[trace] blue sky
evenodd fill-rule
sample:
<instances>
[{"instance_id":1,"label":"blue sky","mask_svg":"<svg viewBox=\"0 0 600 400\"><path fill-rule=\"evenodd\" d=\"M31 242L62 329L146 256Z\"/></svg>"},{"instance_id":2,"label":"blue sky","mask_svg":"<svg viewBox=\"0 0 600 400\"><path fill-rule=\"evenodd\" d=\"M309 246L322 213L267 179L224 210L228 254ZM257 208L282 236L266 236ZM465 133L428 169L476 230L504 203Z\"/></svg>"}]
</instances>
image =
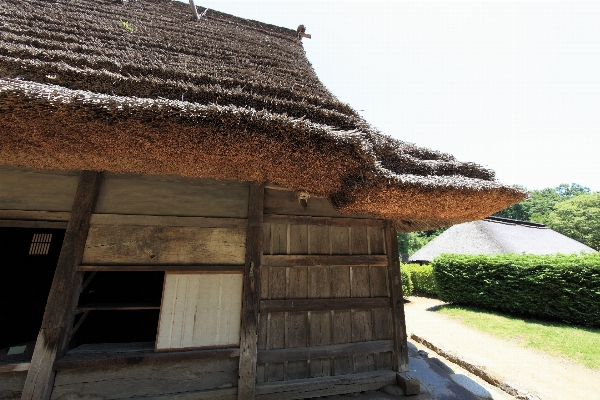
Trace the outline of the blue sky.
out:
<instances>
[{"instance_id":1,"label":"blue sky","mask_svg":"<svg viewBox=\"0 0 600 400\"><path fill-rule=\"evenodd\" d=\"M196 1L197 5L243 17L294 29L303 23L313 38L303 40L307 56L323 83L340 99L359 111L373 126L398 139L454 154L460 161L471 161L494 169L500 181L536 189L575 182L600 192L599 156L600 134L600 2L428 2L276 1Z\"/></svg>"}]
</instances>

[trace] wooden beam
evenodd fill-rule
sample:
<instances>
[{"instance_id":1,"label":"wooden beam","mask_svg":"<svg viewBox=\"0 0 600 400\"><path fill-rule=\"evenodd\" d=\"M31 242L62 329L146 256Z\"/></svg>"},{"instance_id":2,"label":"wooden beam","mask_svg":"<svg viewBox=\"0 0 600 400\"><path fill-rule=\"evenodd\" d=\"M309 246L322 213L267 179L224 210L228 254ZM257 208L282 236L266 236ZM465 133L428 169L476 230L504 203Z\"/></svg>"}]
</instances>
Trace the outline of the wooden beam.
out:
<instances>
[{"instance_id":1,"label":"wooden beam","mask_svg":"<svg viewBox=\"0 0 600 400\"><path fill-rule=\"evenodd\" d=\"M263 265L270 267L314 266L353 266L357 265L386 266L388 263L388 257L385 255L263 255Z\"/></svg>"},{"instance_id":2,"label":"wooden beam","mask_svg":"<svg viewBox=\"0 0 600 400\"><path fill-rule=\"evenodd\" d=\"M394 351L393 364L394 369L398 372L409 372L408 359L408 352L404 308L403 296L401 283L398 244L396 230L391 220L387 220L385 230L385 238L388 260L388 271L390 286L390 294L392 307Z\"/></svg>"},{"instance_id":3,"label":"wooden beam","mask_svg":"<svg viewBox=\"0 0 600 400\"><path fill-rule=\"evenodd\" d=\"M105 310L108 311L126 311L149 310L159 310L161 305L135 304L97 304L91 304L80 306L75 309L75 314L91 311Z\"/></svg>"},{"instance_id":4,"label":"wooden beam","mask_svg":"<svg viewBox=\"0 0 600 400\"><path fill-rule=\"evenodd\" d=\"M4 364L0 365L0 373L6 373L15 372L28 371L30 364L29 362L15 362L17 363L8 364Z\"/></svg>"},{"instance_id":5,"label":"wooden beam","mask_svg":"<svg viewBox=\"0 0 600 400\"><path fill-rule=\"evenodd\" d=\"M257 356L258 322L261 274L263 228L264 184L251 183L249 189L248 221L246 247L244 280L242 302L242 316L240 332L240 350L238 392L238 400L254 399Z\"/></svg>"},{"instance_id":6,"label":"wooden beam","mask_svg":"<svg viewBox=\"0 0 600 400\"><path fill-rule=\"evenodd\" d=\"M390 297L381 297L377 298L325 298L303 299L273 300L260 300L260 313L277 312L314 311L345 310L366 310L384 308L390 308Z\"/></svg>"},{"instance_id":7,"label":"wooden beam","mask_svg":"<svg viewBox=\"0 0 600 400\"><path fill-rule=\"evenodd\" d=\"M37 211L22 210L0 210L0 219L13 220L47 221L60 221L67 222L69 218L70 213L68 212Z\"/></svg>"},{"instance_id":8,"label":"wooden beam","mask_svg":"<svg viewBox=\"0 0 600 400\"><path fill-rule=\"evenodd\" d=\"M271 382L258 384L256 388L256 399L265 400L287 400L308 398L372 390L376 390L388 384L396 384L396 372L387 370L389 371L381 371L344 375L332 377L323 377L280 382Z\"/></svg>"},{"instance_id":9,"label":"wooden beam","mask_svg":"<svg viewBox=\"0 0 600 400\"><path fill-rule=\"evenodd\" d=\"M420 381L409 372L397 372L397 382L402 388L406 396L415 395L420 393Z\"/></svg>"},{"instance_id":10,"label":"wooden beam","mask_svg":"<svg viewBox=\"0 0 600 400\"><path fill-rule=\"evenodd\" d=\"M115 272L120 272L133 271L137 272L148 271L162 271L176 273L213 273L217 274L236 273L244 273L244 266L228 265L218 265L214 266L206 265L82 265L77 268L78 271Z\"/></svg>"},{"instance_id":11,"label":"wooden beam","mask_svg":"<svg viewBox=\"0 0 600 400\"><path fill-rule=\"evenodd\" d=\"M324 217L300 216L274 214L264 215L264 222L269 223L288 223L297 225L301 225L305 224L310 225L340 226L345 227L376 227L383 228L385 224L384 220L376 219L346 218Z\"/></svg>"},{"instance_id":12,"label":"wooden beam","mask_svg":"<svg viewBox=\"0 0 600 400\"><path fill-rule=\"evenodd\" d=\"M130 365L152 365L187 360L203 359L226 358L234 358L239 356L239 348L228 348L161 352L154 352L154 345L148 351L125 353L127 352L105 352L77 354L68 355L54 363L55 370L63 370L85 368L107 368Z\"/></svg>"},{"instance_id":13,"label":"wooden beam","mask_svg":"<svg viewBox=\"0 0 600 400\"><path fill-rule=\"evenodd\" d=\"M66 351L83 277L83 273L76 270L82 259L85 244L90 225L90 221L101 180L101 174L93 171L81 171L79 181L63 242L61 251L57 264L40 331L38 335L25 385L22 394L21 400L45 400L49 398L52 390L55 373L53 366L56 359L61 357Z\"/></svg>"},{"instance_id":14,"label":"wooden beam","mask_svg":"<svg viewBox=\"0 0 600 400\"><path fill-rule=\"evenodd\" d=\"M377 353L393 351L393 340L377 340L371 341L330 345L326 345L307 347L302 347L282 349L262 350L258 350L258 363L266 363L279 362L296 361L313 359L365 354Z\"/></svg>"},{"instance_id":15,"label":"wooden beam","mask_svg":"<svg viewBox=\"0 0 600 400\"><path fill-rule=\"evenodd\" d=\"M111 214L94 214L91 218L91 224L98 225L113 225L118 226L122 225L145 226L165 226L215 228L224 228L245 229L248 221L244 218L197 217L164 216L148 215L133 215Z\"/></svg>"},{"instance_id":16,"label":"wooden beam","mask_svg":"<svg viewBox=\"0 0 600 400\"><path fill-rule=\"evenodd\" d=\"M0 227L28 228L49 229L66 229L67 225L67 222L57 221L42 221L20 220L0 220Z\"/></svg>"}]
</instances>

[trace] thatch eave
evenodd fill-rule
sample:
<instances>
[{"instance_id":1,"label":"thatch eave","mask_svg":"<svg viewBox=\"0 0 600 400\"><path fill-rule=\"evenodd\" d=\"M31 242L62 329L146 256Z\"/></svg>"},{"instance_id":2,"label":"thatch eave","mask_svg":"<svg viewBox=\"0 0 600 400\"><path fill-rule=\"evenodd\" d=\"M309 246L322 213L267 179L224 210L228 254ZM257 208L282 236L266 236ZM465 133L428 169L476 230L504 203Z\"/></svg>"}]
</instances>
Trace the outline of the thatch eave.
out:
<instances>
[{"instance_id":1,"label":"thatch eave","mask_svg":"<svg viewBox=\"0 0 600 400\"><path fill-rule=\"evenodd\" d=\"M414 156L416 146L395 141L397 149L394 159L405 173L397 173L382 166L377 146L373 145L375 133L357 130L345 131L329 126L264 110L212 104L206 105L175 100L115 96L14 79L1 79L0 84L0 123L4 134L0 142L0 156L4 164L43 169L91 169L148 174L243 180L270 181L328 198L341 212L370 215L394 219L402 230L430 229L484 217L522 198L524 191L503 185L496 181L464 176L465 171L487 178L489 173L478 170L475 164L457 162L452 156L427 150L429 158L435 157L439 160L420 160ZM441 174L418 175L422 170Z\"/></svg>"}]
</instances>

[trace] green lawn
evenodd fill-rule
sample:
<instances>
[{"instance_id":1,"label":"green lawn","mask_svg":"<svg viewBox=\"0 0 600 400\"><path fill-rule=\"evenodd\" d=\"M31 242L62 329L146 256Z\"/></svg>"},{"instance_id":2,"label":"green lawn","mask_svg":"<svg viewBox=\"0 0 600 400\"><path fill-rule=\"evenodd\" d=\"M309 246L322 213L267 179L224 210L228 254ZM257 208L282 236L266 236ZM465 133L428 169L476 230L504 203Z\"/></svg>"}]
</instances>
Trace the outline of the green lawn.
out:
<instances>
[{"instance_id":1,"label":"green lawn","mask_svg":"<svg viewBox=\"0 0 600 400\"><path fill-rule=\"evenodd\" d=\"M554 355L567 357L573 361L594 369L600 370L600 329L585 328L566 324L526 319L505 314L470 307L451 305L444 305L437 312L460 321L468 326L493 335L500 338L510 340L524 346L549 353Z\"/></svg>"}]
</instances>

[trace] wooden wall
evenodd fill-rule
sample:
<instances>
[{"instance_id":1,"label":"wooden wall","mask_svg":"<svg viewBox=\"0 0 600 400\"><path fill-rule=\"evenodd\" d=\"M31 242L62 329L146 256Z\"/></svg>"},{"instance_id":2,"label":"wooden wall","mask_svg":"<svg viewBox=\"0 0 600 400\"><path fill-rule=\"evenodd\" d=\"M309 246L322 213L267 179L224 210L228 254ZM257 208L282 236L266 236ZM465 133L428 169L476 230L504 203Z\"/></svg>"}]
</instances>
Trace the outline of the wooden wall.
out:
<instances>
[{"instance_id":1,"label":"wooden wall","mask_svg":"<svg viewBox=\"0 0 600 400\"><path fill-rule=\"evenodd\" d=\"M0 210L24 210L39 211L70 212L78 182L78 173L55 171L41 171L0 166Z\"/></svg>"},{"instance_id":2,"label":"wooden wall","mask_svg":"<svg viewBox=\"0 0 600 400\"><path fill-rule=\"evenodd\" d=\"M304 207L293 191L268 186L264 194L264 204L258 338L256 399L299 398L374 389L395 381L393 357L394 320L391 309L389 276L384 221L338 214L324 198L309 198ZM245 183L164 177L148 177L104 173L79 271L158 270L177 272L243 270L245 264L249 185ZM123 365L111 361L91 367L66 360L56 375L52 399L91 398L129 398L139 396L169 398L237 398L239 349L223 349L224 358L210 358L194 353L193 358L128 365L138 361L130 356ZM0 220L37 220L66 222L77 184L77 174L0 168ZM353 374L357 377L348 383L348 376Z\"/></svg>"},{"instance_id":3,"label":"wooden wall","mask_svg":"<svg viewBox=\"0 0 600 400\"><path fill-rule=\"evenodd\" d=\"M258 363L258 383L340 375L392 369L392 359L388 341L392 338L388 277L386 263L380 258L353 257L325 259L317 259L321 265L301 265L312 263L311 255L344 256L386 255L383 226L380 221L350 219L337 213L320 199L309 199L307 209L312 206L319 209L313 213L335 218L295 218L293 214L303 215L308 211L300 206L292 191L267 191L265 210L276 215L267 215L263 228L263 259L261 290L262 304L268 304L266 300L285 299L311 299L307 307L316 309L304 311L261 312L259 321L259 360L266 350L302 348L346 344L360 344L346 348L353 352L368 351L363 354ZM327 310L332 300L357 299L372 298L381 299L382 308ZM379 349L368 348L364 343L381 340ZM275 258L277 266L270 266L269 256L285 256ZM304 262L295 255L305 255ZM280 351L281 358L285 358L285 351Z\"/></svg>"},{"instance_id":4,"label":"wooden wall","mask_svg":"<svg viewBox=\"0 0 600 400\"><path fill-rule=\"evenodd\" d=\"M217 264L240 265L244 264L246 220L248 199L248 184L215 181L210 179L189 181L160 180L156 178L122 175L106 174L100 190L82 262L88 265L139 265L150 264L195 265Z\"/></svg>"},{"instance_id":5,"label":"wooden wall","mask_svg":"<svg viewBox=\"0 0 600 400\"><path fill-rule=\"evenodd\" d=\"M82 267L90 271L95 269L128 270L135 266L139 270L168 269L176 273L178 267L186 267L185 272L193 272L195 268L210 270L212 266L244 266L248 201L248 185L243 183L217 181L209 179L195 180L181 178L145 177L130 175L105 174L98 196L83 256ZM52 399L68 398L68 393L75 393L79 396L95 395L110 398L127 398L137 396L165 396L186 391L193 398L209 395L218 398L236 398L238 357L229 357L222 359L200 359L176 361L144 366L128 366L117 370L96 368L64 370L57 373ZM90 375L94 377L94 384L88 384Z\"/></svg>"},{"instance_id":6,"label":"wooden wall","mask_svg":"<svg viewBox=\"0 0 600 400\"><path fill-rule=\"evenodd\" d=\"M220 359L192 360L164 363L153 365L139 365L105 368L85 368L60 371L56 377L51 399L56 400L85 399L126 399L135 398L154 399L158 397L165 399L171 398L202 399L210 393L211 399L236 399L237 367L237 358Z\"/></svg>"}]
</instances>

